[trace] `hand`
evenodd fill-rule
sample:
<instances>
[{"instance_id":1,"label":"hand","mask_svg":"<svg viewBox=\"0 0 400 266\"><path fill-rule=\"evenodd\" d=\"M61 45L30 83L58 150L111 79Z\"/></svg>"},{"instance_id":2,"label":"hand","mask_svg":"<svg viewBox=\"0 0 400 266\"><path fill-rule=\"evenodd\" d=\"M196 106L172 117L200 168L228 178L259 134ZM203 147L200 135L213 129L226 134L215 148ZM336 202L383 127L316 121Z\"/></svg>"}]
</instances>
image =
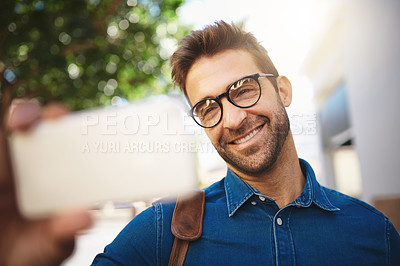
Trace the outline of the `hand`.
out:
<instances>
[{"instance_id":1,"label":"hand","mask_svg":"<svg viewBox=\"0 0 400 266\"><path fill-rule=\"evenodd\" d=\"M38 220L29 220L21 216L17 208L14 187L14 181L6 137L6 132L0 130L0 246L0 265L58 265L72 253L74 246L76 234L80 231L87 228L91 225L92 221L90 214L86 211L76 211L57 214L49 218ZM41 109L35 101L28 101L20 100L14 103L9 111L6 128L10 131L23 130L28 130L32 124L40 118L49 119L58 117L67 113L68 109L64 106L58 103L53 103Z\"/></svg>"}]
</instances>

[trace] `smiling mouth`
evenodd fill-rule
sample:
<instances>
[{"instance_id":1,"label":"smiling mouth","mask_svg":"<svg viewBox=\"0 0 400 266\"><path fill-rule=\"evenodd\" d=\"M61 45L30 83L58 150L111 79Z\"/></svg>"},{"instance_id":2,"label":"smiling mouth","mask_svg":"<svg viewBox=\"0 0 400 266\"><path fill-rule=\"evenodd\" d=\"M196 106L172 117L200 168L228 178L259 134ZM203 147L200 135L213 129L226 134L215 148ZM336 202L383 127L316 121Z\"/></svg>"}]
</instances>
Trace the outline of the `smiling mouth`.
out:
<instances>
[{"instance_id":1,"label":"smiling mouth","mask_svg":"<svg viewBox=\"0 0 400 266\"><path fill-rule=\"evenodd\" d=\"M261 126L255 129L247 135L244 137L239 139L232 142L234 144L240 144L245 142L249 140L259 132L263 126Z\"/></svg>"}]
</instances>

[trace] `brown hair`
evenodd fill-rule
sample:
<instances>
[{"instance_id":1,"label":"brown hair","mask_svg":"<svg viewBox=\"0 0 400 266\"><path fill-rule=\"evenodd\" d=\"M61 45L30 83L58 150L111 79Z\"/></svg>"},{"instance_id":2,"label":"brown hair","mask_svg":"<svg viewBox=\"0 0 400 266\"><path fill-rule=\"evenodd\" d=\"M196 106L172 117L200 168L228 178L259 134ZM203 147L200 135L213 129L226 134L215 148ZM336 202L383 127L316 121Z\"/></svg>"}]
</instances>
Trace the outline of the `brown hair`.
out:
<instances>
[{"instance_id":1,"label":"brown hair","mask_svg":"<svg viewBox=\"0 0 400 266\"><path fill-rule=\"evenodd\" d=\"M253 57L258 67L265 73L274 74L275 77L280 76L268 55L268 54L264 47L260 45L254 35L241 29L233 23L229 24L223 21L218 21L199 30L194 31L181 40L178 48L172 56L170 62L172 69L172 77L175 85L180 87L187 97L186 87L185 86L187 75L195 61L204 56L212 56L220 52L230 49L242 49L248 51ZM277 90L275 78L271 78L271 82Z\"/></svg>"}]
</instances>

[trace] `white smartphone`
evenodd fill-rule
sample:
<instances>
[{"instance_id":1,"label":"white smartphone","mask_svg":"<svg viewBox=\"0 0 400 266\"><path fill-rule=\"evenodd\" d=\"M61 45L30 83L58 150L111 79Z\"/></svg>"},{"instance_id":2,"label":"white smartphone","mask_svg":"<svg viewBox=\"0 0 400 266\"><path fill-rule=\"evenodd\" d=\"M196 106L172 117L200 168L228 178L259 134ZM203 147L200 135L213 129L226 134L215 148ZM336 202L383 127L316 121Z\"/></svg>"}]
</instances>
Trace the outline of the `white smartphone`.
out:
<instances>
[{"instance_id":1,"label":"white smartphone","mask_svg":"<svg viewBox=\"0 0 400 266\"><path fill-rule=\"evenodd\" d=\"M113 107L99 108L87 111L75 112L60 119L41 122L28 132L16 132L10 138L11 157L16 181L17 199L21 211L26 217L33 218L44 216L59 210L79 207L90 207L105 201L125 201L148 200L168 195L184 193L197 185L195 151L189 148L195 145L193 131L187 129L193 125L183 110L183 103L177 99L166 97L159 97L155 99L134 102L122 107Z\"/></svg>"}]
</instances>

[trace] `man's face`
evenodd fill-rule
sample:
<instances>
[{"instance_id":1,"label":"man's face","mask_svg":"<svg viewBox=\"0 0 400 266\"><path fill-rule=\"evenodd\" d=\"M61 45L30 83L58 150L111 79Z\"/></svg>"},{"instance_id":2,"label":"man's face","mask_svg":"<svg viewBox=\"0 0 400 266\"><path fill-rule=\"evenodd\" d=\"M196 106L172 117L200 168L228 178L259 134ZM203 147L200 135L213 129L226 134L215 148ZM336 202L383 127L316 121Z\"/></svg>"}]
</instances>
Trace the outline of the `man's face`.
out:
<instances>
[{"instance_id":1,"label":"man's face","mask_svg":"<svg viewBox=\"0 0 400 266\"><path fill-rule=\"evenodd\" d=\"M259 81L261 85L261 97L257 104L249 108L240 108L233 105L225 97L220 100L223 107L223 117L219 124L212 128L205 129L206 133L220 155L232 169L248 175L257 175L269 170L273 166L281 152L289 131L289 121L284 106L281 101L282 95L278 93L266 77L260 77ZM203 57L197 60L191 68L187 76L186 86L188 97L192 105L204 98L217 96L225 92L230 84L245 76L261 72L248 52L241 50L227 50L210 57Z\"/></svg>"}]
</instances>

